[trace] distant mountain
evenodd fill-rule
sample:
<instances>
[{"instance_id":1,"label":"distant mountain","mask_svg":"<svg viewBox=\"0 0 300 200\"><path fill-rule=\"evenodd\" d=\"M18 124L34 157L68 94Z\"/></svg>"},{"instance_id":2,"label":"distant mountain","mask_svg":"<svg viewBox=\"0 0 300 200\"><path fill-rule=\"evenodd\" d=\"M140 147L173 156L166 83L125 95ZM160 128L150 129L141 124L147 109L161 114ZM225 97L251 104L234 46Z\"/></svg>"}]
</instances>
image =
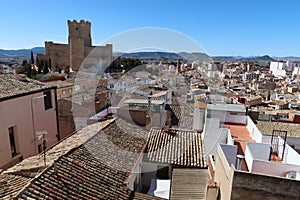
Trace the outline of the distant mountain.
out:
<instances>
[{"instance_id":1,"label":"distant mountain","mask_svg":"<svg viewBox=\"0 0 300 200\"><path fill-rule=\"evenodd\" d=\"M175 60L179 59L191 61L198 60L210 60L210 58L207 54L203 53L192 53L182 52L178 53L166 52L140 52L128 53L116 52L112 55L117 56L119 56L131 58L136 58L144 60L151 60L149 59L156 60L164 60L162 59L169 60Z\"/></svg>"},{"instance_id":2,"label":"distant mountain","mask_svg":"<svg viewBox=\"0 0 300 200\"><path fill-rule=\"evenodd\" d=\"M279 60L291 60L300 61L300 57L293 56L290 56L286 57L273 57L274 59Z\"/></svg>"},{"instance_id":3,"label":"distant mountain","mask_svg":"<svg viewBox=\"0 0 300 200\"><path fill-rule=\"evenodd\" d=\"M170 59L172 60L177 59L181 59L183 58L179 55L175 53L163 52L136 52L132 53L125 53L120 55L123 57L132 58L136 58L144 60L155 59Z\"/></svg>"},{"instance_id":4,"label":"distant mountain","mask_svg":"<svg viewBox=\"0 0 300 200\"><path fill-rule=\"evenodd\" d=\"M243 61L263 61L267 62L271 61L273 61L277 60L273 58L268 55L263 55L265 56L251 56L247 57L239 56L216 56L212 58L217 61L222 60L226 60L230 61L234 60Z\"/></svg>"},{"instance_id":5,"label":"distant mountain","mask_svg":"<svg viewBox=\"0 0 300 200\"><path fill-rule=\"evenodd\" d=\"M24 49L12 50L8 50L0 49L0 56L3 57L26 57L30 56L30 54L31 50L34 54L41 54L45 53L45 48L43 47L35 47L31 49Z\"/></svg>"},{"instance_id":6,"label":"distant mountain","mask_svg":"<svg viewBox=\"0 0 300 200\"><path fill-rule=\"evenodd\" d=\"M208 55L204 53L195 52L191 53L184 52L181 52L177 54L179 55L186 60L190 61L201 60L210 61L211 59L212 58Z\"/></svg>"}]
</instances>

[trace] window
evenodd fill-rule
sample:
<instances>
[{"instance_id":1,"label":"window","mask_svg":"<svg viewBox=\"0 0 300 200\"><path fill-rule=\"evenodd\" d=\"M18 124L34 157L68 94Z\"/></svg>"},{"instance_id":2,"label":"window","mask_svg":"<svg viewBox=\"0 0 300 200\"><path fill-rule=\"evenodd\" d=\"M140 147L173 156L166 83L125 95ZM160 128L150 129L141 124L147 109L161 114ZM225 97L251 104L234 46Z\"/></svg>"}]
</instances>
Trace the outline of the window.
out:
<instances>
[{"instance_id":1,"label":"window","mask_svg":"<svg viewBox=\"0 0 300 200\"><path fill-rule=\"evenodd\" d=\"M44 102L45 110L47 110L51 108L52 108L51 92L50 90L49 91L45 91L44 94L45 95L44 98Z\"/></svg>"},{"instance_id":2,"label":"window","mask_svg":"<svg viewBox=\"0 0 300 200\"><path fill-rule=\"evenodd\" d=\"M66 89L63 89L62 92L63 95L67 94L66 93Z\"/></svg>"},{"instance_id":3,"label":"window","mask_svg":"<svg viewBox=\"0 0 300 200\"><path fill-rule=\"evenodd\" d=\"M15 139L14 133L14 129L15 128L11 127L7 130L9 131L9 135L11 150L12 157L14 157L17 153Z\"/></svg>"},{"instance_id":4,"label":"window","mask_svg":"<svg viewBox=\"0 0 300 200\"><path fill-rule=\"evenodd\" d=\"M69 93L72 93L72 88L69 88Z\"/></svg>"}]
</instances>

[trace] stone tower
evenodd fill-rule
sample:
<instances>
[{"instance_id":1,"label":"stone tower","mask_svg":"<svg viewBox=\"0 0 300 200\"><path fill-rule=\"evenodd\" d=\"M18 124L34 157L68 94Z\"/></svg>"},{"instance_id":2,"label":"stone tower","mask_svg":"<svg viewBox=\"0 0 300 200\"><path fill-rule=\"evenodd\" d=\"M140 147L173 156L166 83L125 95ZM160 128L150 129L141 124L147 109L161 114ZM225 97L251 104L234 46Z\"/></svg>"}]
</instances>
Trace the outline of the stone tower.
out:
<instances>
[{"instance_id":1,"label":"stone tower","mask_svg":"<svg viewBox=\"0 0 300 200\"><path fill-rule=\"evenodd\" d=\"M91 23L87 21L81 20L79 23L75 20L72 21L68 20L68 27L69 35L68 40L70 45L73 39L76 39L74 40L82 39L84 42L84 46L92 46L91 31Z\"/></svg>"},{"instance_id":2,"label":"stone tower","mask_svg":"<svg viewBox=\"0 0 300 200\"><path fill-rule=\"evenodd\" d=\"M46 54L39 54L37 55L40 61L49 62L51 58L51 70L56 71L68 68L72 69L74 71L78 71L81 65L90 52L95 49L95 53L96 57L92 60L94 61L100 58L102 59L102 63L109 65L112 61L112 45L108 44L105 46L92 46L91 31L91 23L82 19L78 22L75 20L67 20L69 36L68 37L68 44L62 44L54 43L51 41L46 41L45 46Z\"/></svg>"},{"instance_id":3,"label":"stone tower","mask_svg":"<svg viewBox=\"0 0 300 200\"><path fill-rule=\"evenodd\" d=\"M81 20L78 22L75 20L72 21L68 20L68 25L69 35L68 40L70 51L70 66L72 70L77 71L78 71L80 66L88 52L86 49L92 46L91 37L91 23L87 21Z\"/></svg>"}]
</instances>

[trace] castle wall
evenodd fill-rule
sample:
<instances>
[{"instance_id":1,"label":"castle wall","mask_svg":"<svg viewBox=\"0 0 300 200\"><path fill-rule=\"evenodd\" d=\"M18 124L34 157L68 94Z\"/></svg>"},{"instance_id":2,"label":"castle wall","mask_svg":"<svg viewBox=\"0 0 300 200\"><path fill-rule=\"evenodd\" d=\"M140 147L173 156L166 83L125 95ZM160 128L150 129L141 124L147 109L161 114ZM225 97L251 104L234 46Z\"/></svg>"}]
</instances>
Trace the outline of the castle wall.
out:
<instances>
[{"instance_id":1,"label":"castle wall","mask_svg":"<svg viewBox=\"0 0 300 200\"><path fill-rule=\"evenodd\" d=\"M50 42L45 42L46 50L46 55L50 58L51 58L52 71L58 71L59 68L62 69L69 65L70 56L69 51L69 45L67 44L58 44Z\"/></svg>"},{"instance_id":2,"label":"castle wall","mask_svg":"<svg viewBox=\"0 0 300 200\"><path fill-rule=\"evenodd\" d=\"M67 65L74 71L78 71L85 58L88 57L85 63L88 67L98 65L104 66L106 68L112 61L112 45L108 44L105 46L92 46L91 33L91 23L87 21L81 20L79 23L75 20L72 21L68 20L68 29L69 31L68 44L59 44L51 42L45 42L45 46L46 54L38 54L38 59L49 62L49 57L51 60L52 71L58 71L59 68L64 69Z\"/></svg>"},{"instance_id":3,"label":"castle wall","mask_svg":"<svg viewBox=\"0 0 300 200\"><path fill-rule=\"evenodd\" d=\"M84 48L85 50L84 44L84 40L79 38L71 38L70 41L70 61L70 66L73 71L78 71L84 59Z\"/></svg>"}]
</instances>

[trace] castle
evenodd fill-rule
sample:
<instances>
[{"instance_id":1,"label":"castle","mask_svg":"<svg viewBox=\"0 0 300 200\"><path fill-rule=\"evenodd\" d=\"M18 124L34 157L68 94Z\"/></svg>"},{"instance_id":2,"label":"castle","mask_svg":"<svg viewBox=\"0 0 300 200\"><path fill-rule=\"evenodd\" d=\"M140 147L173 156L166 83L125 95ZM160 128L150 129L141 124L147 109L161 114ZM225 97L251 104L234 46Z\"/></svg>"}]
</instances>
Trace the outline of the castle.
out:
<instances>
[{"instance_id":1,"label":"castle","mask_svg":"<svg viewBox=\"0 0 300 200\"><path fill-rule=\"evenodd\" d=\"M105 60L108 64L112 62L112 44L106 44L106 46L92 46L91 29L91 23L82 19L79 23L75 20L72 21L68 20L68 44L62 44L54 43L51 41L45 41L45 48L46 54L37 54L38 61L49 62L51 59L51 70L56 71L64 69L68 67L74 71L78 71L82 63L87 56L93 49L97 48L98 56Z\"/></svg>"}]
</instances>

